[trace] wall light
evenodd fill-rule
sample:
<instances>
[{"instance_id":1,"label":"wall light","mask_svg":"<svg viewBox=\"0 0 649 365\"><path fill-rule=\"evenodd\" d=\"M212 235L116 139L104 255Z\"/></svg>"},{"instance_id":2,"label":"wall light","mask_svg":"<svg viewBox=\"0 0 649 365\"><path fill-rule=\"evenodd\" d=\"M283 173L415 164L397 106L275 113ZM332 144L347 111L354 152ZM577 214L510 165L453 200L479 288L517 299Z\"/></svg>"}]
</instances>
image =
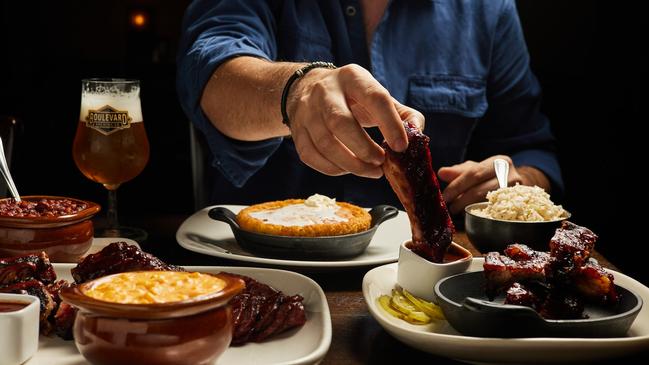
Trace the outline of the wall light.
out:
<instances>
[{"instance_id":1,"label":"wall light","mask_svg":"<svg viewBox=\"0 0 649 365\"><path fill-rule=\"evenodd\" d=\"M141 29L145 28L148 24L149 20L149 18L148 14L142 11L135 11L131 13L130 20L131 25L136 28Z\"/></svg>"}]
</instances>

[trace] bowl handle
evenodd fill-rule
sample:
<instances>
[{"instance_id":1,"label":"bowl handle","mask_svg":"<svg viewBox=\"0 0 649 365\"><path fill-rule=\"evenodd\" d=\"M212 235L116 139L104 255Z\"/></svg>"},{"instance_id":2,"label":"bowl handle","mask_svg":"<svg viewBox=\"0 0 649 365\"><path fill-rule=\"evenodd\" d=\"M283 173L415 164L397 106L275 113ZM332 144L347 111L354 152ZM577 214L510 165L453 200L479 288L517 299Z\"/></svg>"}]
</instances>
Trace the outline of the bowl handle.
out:
<instances>
[{"instance_id":1,"label":"bowl handle","mask_svg":"<svg viewBox=\"0 0 649 365\"><path fill-rule=\"evenodd\" d=\"M495 303L489 301L470 297L466 297L462 304L462 307L473 312L479 312L492 315L502 314L513 315L515 314L524 317L532 317L536 319L542 319L536 311L529 307L517 305L507 305Z\"/></svg>"},{"instance_id":2,"label":"bowl handle","mask_svg":"<svg viewBox=\"0 0 649 365\"><path fill-rule=\"evenodd\" d=\"M230 210L226 208L222 207L216 207L209 210L208 215L211 219L218 221L225 222L233 228L239 229L240 228L236 220L236 215Z\"/></svg>"},{"instance_id":3,"label":"bowl handle","mask_svg":"<svg viewBox=\"0 0 649 365\"><path fill-rule=\"evenodd\" d=\"M378 226L380 224L385 221L393 218L398 215L398 210L396 207L389 205L378 205L370 210L369 213L372 219L372 227Z\"/></svg>"}]
</instances>

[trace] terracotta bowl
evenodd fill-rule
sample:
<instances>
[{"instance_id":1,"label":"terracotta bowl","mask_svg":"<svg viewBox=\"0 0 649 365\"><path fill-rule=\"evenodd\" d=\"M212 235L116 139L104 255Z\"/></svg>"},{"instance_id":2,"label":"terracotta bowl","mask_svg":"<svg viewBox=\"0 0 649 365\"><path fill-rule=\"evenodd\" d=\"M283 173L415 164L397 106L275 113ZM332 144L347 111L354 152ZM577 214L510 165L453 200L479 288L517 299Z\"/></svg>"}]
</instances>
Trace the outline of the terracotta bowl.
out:
<instances>
[{"instance_id":1,"label":"terracotta bowl","mask_svg":"<svg viewBox=\"0 0 649 365\"><path fill-rule=\"evenodd\" d=\"M81 354L92 364L140 364L144 365L189 364L212 364L227 348L231 342L233 327L231 308L228 304L229 300L241 291L245 285L241 279L226 275L215 274L226 282L224 289L200 298L168 303L150 304L122 304L98 300L84 294L84 290L100 281L106 280L107 276L73 287L64 288L60 294L63 300L79 308L73 329L76 345Z\"/></svg>"},{"instance_id":2,"label":"terracotta bowl","mask_svg":"<svg viewBox=\"0 0 649 365\"><path fill-rule=\"evenodd\" d=\"M75 214L51 217L12 217L0 215L0 256L16 256L45 251L52 262L77 262L88 250L92 243L94 231L91 218L100 211L100 206L96 203L67 197L49 196L23 196L22 200L33 201L44 199L68 199L73 201L86 203L87 208ZM0 202L6 201L12 198L0 199Z\"/></svg>"}]
</instances>

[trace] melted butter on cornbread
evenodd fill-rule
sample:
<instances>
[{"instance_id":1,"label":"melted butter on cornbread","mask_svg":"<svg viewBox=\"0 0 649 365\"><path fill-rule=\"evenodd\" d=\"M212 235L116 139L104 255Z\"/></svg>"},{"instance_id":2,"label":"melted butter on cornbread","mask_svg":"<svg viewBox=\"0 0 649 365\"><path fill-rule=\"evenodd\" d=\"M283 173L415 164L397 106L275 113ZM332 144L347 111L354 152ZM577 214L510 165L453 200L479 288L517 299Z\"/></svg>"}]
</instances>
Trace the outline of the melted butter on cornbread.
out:
<instances>
[{"instance_id":1,"label":"melted butter on cornbread","mask_svg":"<svg viewBox=\"0 0 649 365\"><path fill-rule=\"evenodd\" d=\"M347 222L348 218L344 217L339 214L341 207L337 205L335 200L323 195L318 194L314 194L304 201L304 203L288 205L277 209L267 210L262 210L250 213L251 217L259 220L267 224L271 224L283 226L305 226L317 224L321 224L343 222Z\"/></svg>"},{"instance_id":2,"label":"melted butter on cornbread","mask_svg":"<svg viewBox=\"0 0 649 365\"><path fill-rule=\"evenodd\" d=\"M215 276L194 272L146 271L144 272L130 272L122 273L111 276L84 290L84 294L93 298L109 302L128 304L145 304L177 302L199 297L220 291L226 286L225 281Z\"/></svg>"}]
</instances>

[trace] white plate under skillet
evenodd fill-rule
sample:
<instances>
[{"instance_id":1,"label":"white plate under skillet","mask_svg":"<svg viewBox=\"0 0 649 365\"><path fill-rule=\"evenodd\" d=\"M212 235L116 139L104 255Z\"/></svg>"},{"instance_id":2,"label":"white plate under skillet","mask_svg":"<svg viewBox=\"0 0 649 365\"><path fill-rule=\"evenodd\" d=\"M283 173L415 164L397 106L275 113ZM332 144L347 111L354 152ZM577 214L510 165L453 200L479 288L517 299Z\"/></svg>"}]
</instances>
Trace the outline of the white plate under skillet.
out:
<instances>
[{"instance_id":1,"label":"white plate under skillet","mask_svg":"<svg viewBox=\"0 0 649 365\"><path fill-rule=\"evenodd\" d=\"M384 329L398 340L414 348L430 353L471 363L523 364L544 363L586 362L628 355L649 349L649 306L645 305L637 316L626 337L614 338L522 338L506 339L463 336L456 331L445 321L437 321L425 326L412 325L389 315L377 305L377 298L385 294L389 294L396 284L397 274L397 263L378 267L371 270L364 277L362 287L364 298L371 314ZM639 294L645 303L649 303L649 289L634 279L623 274L609 270L615 277L615 282ZM468 271L481 271L484 258L475 258Z\"/></svg>"},{"instance_id":2,"label":"white plate under skillet","mask_svg":"<svg viewBox=\"0 0 649 365\"><path fill-rule=\"evenodd\" d=\"M228 348L218 360L215 365L279 364L286 365L316 364L326 355L330 345L332 334L331 319L329 309L325 295L320 286L314 281L307 277L297 273L282 270L259 268L236 267L198 266L187 266L186 270L214 273L224 271L248 276L282 291L287 295L299 294L303 296L307 319L305 325L299 328L288 331L261 343L251 343L241 346ZM74 341L65 341L56 336L50 337L40 336L39 351L24 365L75 365L88 364L75 347ZM58 278L72 281L70 270L75 264L53 264Z\"/></svg>"},{"instance_id":3,"label":"white plate under skillet","mask_svg":"<svg viewBox=\"0 0 649 365\"><path fill-rule=\"evenodd\" d=\"M257 256L245 250L238 245L229 225L223 222L216 221L208 217L208 211L218 205L204 208L186 219L179 228L176 234L176 238L180 246L188 250L221 258L258 264L291 267L318 268L320 269L350 267L374 266L397 261L400 244L411 237L411 230L409 221L406 213L402 211L394 218L381 223L368 247L361 255L347 259L314 261L308 260L281 259ZM219 205L237 213L246 206L240 205Z\"/></svg>"}]
</instances>

